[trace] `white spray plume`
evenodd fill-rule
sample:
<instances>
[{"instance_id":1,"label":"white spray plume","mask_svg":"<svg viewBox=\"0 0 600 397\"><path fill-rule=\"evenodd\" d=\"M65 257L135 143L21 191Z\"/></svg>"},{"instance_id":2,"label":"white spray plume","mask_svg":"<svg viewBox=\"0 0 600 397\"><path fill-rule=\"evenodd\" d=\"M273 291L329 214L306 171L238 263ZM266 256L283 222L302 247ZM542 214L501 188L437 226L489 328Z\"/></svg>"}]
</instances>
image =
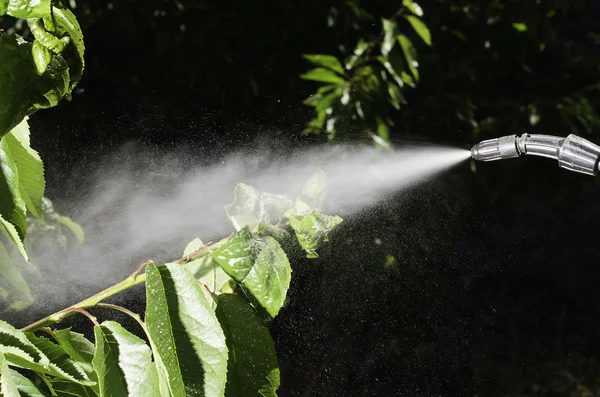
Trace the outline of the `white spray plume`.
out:
<instances>
[{"instance_id":1,"label":"white spray plume","mask_svg":"<svg viewBox=\"0 0 600 397\"><path fill-rule=\"evenodd\" d=\"M86 230L86 243L67 257L46 255L42 271L46 273L45 280L57 289L69 284L82 285L88 295L131 273L142 260L152 259L159 261L173 260L180 256L187 243L198 236L205 242L214 241L230 234L234 230L225 213L224 206L232 202L235 184L244 183L266 192L296 196L308 178L318 169L322 169L328 178L324 213L347 217L376 203L388 194L422 181L470 157L469 150L442 147L420 146L397 149L394 153L381 152L370 147L329 146L310 149L287 150L283 158L279 150L260 147L231 154L210 165L194 165L194 158L174 154L157 157L144 150L135 150L135 146L126 146L123 150L95 164L91 173L92 187L79 202L59 208L60 212L70 215Z\"/></svg>"}]
</instances>

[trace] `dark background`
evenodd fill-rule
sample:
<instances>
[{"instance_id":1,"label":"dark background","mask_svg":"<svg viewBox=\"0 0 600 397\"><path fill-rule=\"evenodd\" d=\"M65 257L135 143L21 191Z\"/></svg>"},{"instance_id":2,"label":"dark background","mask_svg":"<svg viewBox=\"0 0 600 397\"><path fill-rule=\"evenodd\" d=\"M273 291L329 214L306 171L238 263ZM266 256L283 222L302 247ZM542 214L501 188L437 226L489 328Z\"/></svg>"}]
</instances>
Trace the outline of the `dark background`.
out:
<instances>
[{"instance_id":1,"label":"dark background","mask_svg":"<svg viewBox=\"0 0 600 397\"><path fill-rule=\"evenodd\" d=\"M353 219L347 219L315 261L296 258L290 301L272 325L282 371L281 396L600 396L598 266L600 259L597 226L600 215L600 193L595 178L562 170L551 160L529 158L478 165L473 173L467 162L428 183L404 193ZM45 159L49 196L64 213L75 192L63 190L71 170L112 151L131 140L166 149L184 145L197 151L198 157L215 159L267 133L300 144L326 143L326 136L298 137L312 112L300 102L318 87L297 77L311 67L300 55L307 53L344 54L339 45L352 49L359 36L378 37L380 17L389 17L399 8L398 2L380 0L362 4L375 18L374 22L356 19L346 2L333 0L243 1L145 1L78 2L75 10L85 35L87 68L73 100L31 117L32 143ZM397 123L390 139L399 147L405 139L467 147L482 139L514 133L578 134L599 143L598 93L600 58L600 3L593 1L461 1L427 0L420 2L433 37L434 47L418 46L422 82L407 94L408 105L392 116ZM517 32L511 23L527 21L528 32ZM541 119L535 126L529 122L533 106ZM386 266L386 257L393 256L396 263ZM493 50L484 49L488 39Z\"/></svg>"}]
</instances>

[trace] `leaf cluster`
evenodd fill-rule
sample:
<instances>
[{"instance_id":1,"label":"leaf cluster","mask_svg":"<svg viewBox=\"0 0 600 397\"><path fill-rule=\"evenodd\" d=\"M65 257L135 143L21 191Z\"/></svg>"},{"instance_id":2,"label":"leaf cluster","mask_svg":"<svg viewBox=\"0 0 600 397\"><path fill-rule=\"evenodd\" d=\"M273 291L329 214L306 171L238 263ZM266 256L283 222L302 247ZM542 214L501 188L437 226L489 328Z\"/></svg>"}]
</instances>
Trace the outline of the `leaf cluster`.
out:
<instances>
[{"instance_id":1,"label":"leaf cluster","mask_svg":"<svg viewBox=\"0 0 600 397\"><path fill-rule=\"evenodd\" d=\"M122 307L100 303L75 305L60 312L54 318L58 321L71 313L82 312L94 323L94 341L68 328L58 329L31 327L19 330L0 320L0 396L115 396L276 396L280 381L279 369L274 343L268 330L269 321L279 314L286 301L292 270L282 244L293 243L292 233L308 257L317 257L316 250L342 218L321 214L320 206L325 196L326 176L320 169L306 183L300 197L294 201L281 196L262 192L242 183L235 188L235 201L225 209L237 231L220 242L206 247L198 238L189 243L180 260L160 265L149 262L146 268L146 310L143 318ZM95 306L119 310L132 316L139 324L146 338L140 338L117 322L108 320L101 323L86 310Z\"/></svg>"}]
</instances>

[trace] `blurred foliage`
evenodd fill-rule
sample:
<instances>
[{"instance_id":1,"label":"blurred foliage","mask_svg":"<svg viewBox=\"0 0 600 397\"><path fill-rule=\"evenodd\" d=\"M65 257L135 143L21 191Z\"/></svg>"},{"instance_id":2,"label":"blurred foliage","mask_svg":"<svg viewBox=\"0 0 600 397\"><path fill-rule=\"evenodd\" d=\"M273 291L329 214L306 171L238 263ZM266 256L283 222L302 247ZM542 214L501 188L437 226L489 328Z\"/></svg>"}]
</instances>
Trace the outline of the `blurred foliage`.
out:
<instances>
[{"instance_id":1,"label":"blurred foliage","mask_svg":"<svg viewBox=\"0 0 600 397\"><path fill-rule=\"evenodd\" d=\"M399 131L417 131L421 135L457 143L524 131L542 131L546 133L589 135L600 126L599 108L600 104L600 47L597 3L589 1L506 1L494 0L479 2L448 0L419 1L421 7L410 1L404 1L404 7L394 13L393 17L417 18L406 10L423 10L423 24L411 23L416 33L427 32L414 47L407 36L397 36L403 54L391 53L397 61L391 63L402 78L387 75L371 64L353 68L353 63L345 62L345 82L338 81L338 91L332 91L331 80L306 102L317 109L317 118L309 123L309 131L324 129L333 137L333 120L360 119L366 121L367 130L379 132L378 138L387 140L389 126L397 125ZM388 59L384 50L389 38L394 37L395 20L382 19L383 31L378 35L358 41L352 59L363 57L370 59L369 49L381 47L381 61ZM378 95L368 95L372 87L382 87ZM419 81L418 89L405 91L403 85L414 86ZM353 79L359 79L361 89L354 89ZM349 114L345 106L358 109ZM365 11L361 18L373 17ZM434 44L428 47L429 36ZM397 110L389 115L388 108ZM308 77L318 80L314 73ZM415 48L420 52L417 60Z\"/></svg>"},{"instance_id":2,"label":"blurred foliage","mask_svg":"<svg viewBox=\"0 0 600 397\"><path fill-rule=\"evenodd\" d=\"M3 318L7 313L25 309L31 305L36 294L32 291L32 287L44 279L44 269L45 258L51 255L65 255L69 249L84 243L85 235L81 226L68 217L57 213L51 200L43 196L41 209L43 220L32 216L27 217L27 226L28 236L24 244L30 260L25 260L15 245L10 241L10 237L3 232L0 236L0 315Z\"/></svg>"},{"instance_id":3,"label":"blurred foliage","mask_svg":"<svg viewBox=\"0 0 600 397\"><path fill-rule=\"evenodd\" d=\"M417 36L428 45L432 45L430 31L420 18L423 14L421 7L411 0L404 0L402 6L391 19L381 18L382 31L378 37L366 39L360 38L352 53L342 62L332 55L305 55L305 58L318 67L302 75L303 79L325 83L303 103L315 108L316 116L308 125L304 133L319 133L324 127L330 139L335 138L337 121L340 125L348 124L347 120L355 120L364 123L364 129L377 145L389 146L389 127L394 125L389 113L391 108L398 110L407 103L403 93L405 86L414 87L419 80L417 53L411 40L406 34L402 33L404 25L411 26ZM351 2L357 11L357 18L373 21L375 17Z\"/></svg>"}]
</instances>

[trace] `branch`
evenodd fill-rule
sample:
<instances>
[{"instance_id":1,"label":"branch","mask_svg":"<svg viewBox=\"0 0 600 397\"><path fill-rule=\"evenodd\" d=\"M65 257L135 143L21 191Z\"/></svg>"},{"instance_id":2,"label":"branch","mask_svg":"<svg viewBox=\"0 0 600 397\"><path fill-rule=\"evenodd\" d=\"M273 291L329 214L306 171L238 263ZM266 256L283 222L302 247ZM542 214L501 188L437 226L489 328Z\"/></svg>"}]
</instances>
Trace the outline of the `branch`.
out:
<instances>
[{"instance_id":1,"label":"branch","mask_svg":"<svg viewBox=\"0 0 600 397\"><path fill-rule=\"evenodd\" d=\"M129 276L120 282L109 287L102 291L71 306L56 312L26 326L21 329L23 331L34 332L45 326L59 322L65 318L83 309L87 309L96 306L102 301L118 293L126 290L136 285L144 283L146 279L146 274L141 272L144 266L154 262L150 261L146 261L139 265L137 269ZM230 238L230 236L218 242L204 247L173 262L184 265L194 260L204 256Z\"/></svg>"}]
</instances>

